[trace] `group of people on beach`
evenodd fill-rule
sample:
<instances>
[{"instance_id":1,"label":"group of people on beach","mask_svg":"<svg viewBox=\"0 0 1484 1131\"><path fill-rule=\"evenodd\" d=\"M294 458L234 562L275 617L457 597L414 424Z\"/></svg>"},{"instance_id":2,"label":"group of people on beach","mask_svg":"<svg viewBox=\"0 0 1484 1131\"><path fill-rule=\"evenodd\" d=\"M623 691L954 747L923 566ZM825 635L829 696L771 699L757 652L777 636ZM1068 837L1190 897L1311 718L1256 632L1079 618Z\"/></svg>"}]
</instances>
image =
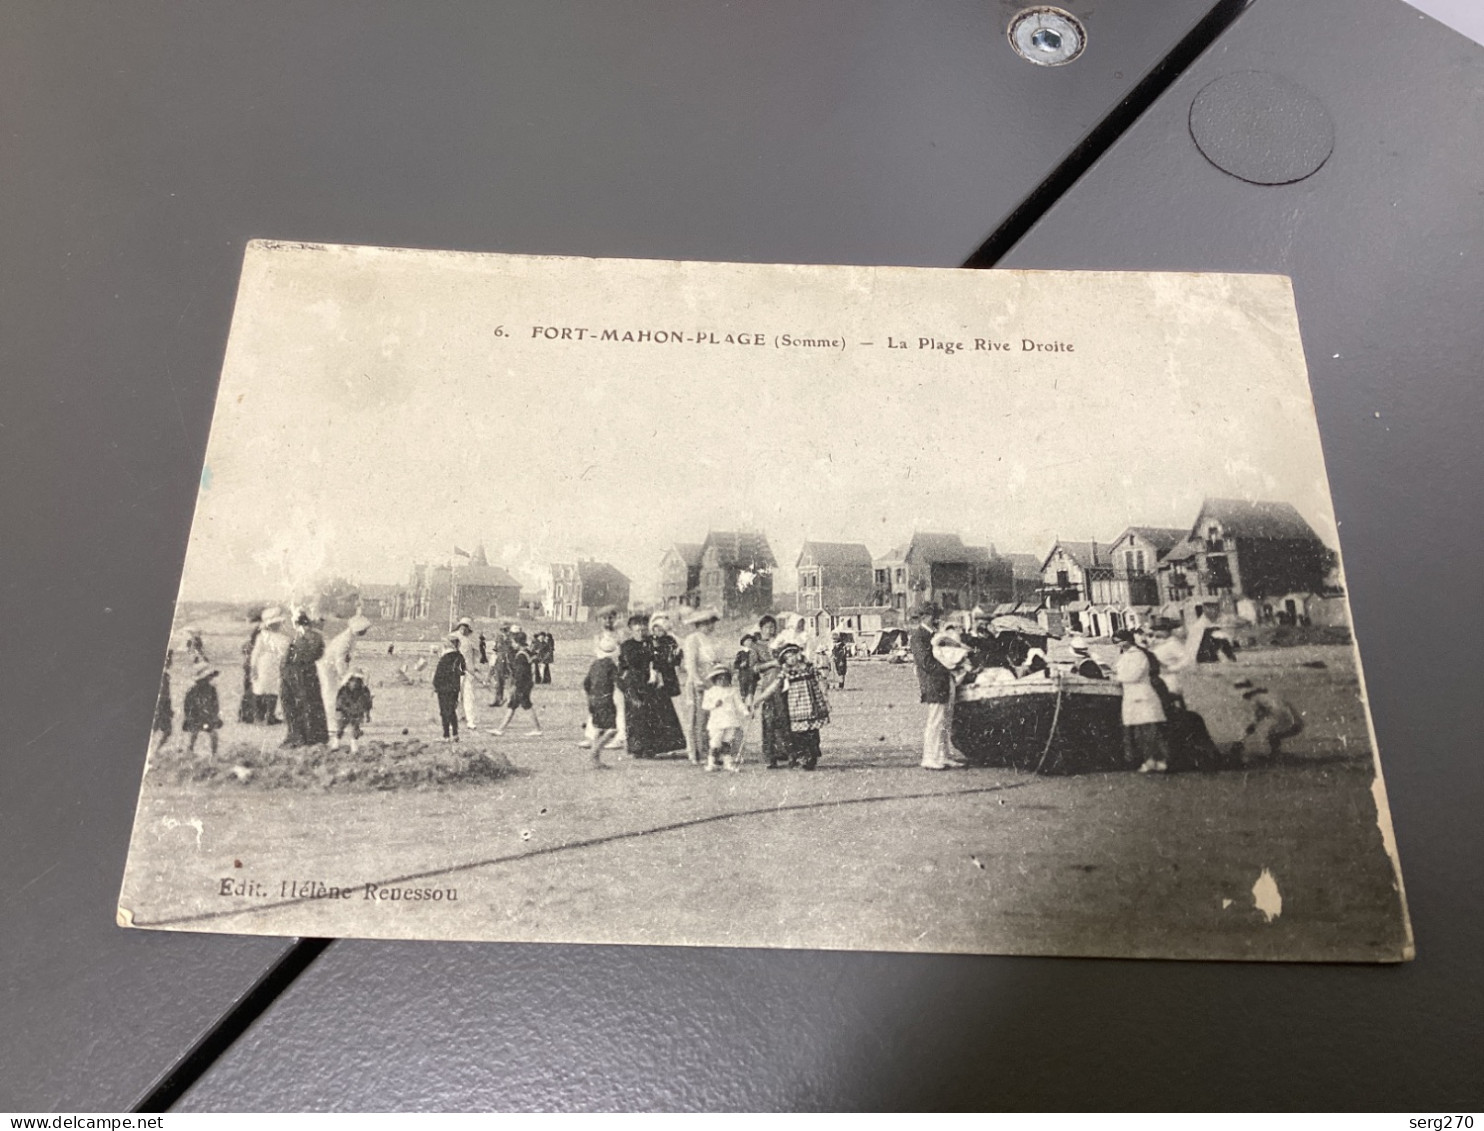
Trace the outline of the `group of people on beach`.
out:
<instances>
[{"instance_id":1,"label":"group of people on beach","mask_svg":"<svg viewBox=\"0 0 1484 1131\"><path fill-rule=\"evenodd\" d=\"M1091 680L1110 680L1120 684L1124 761L1141 774L1160 774L1179 769L1218 769L1235 757L1246 758L1249 739L1276 756L1283 741L1303 731L1303 718L1287 701L1248 679L1235 681L1232 689L1241 695L1251 719L1235 754L1218 749L1200 716L1188 706L1181 677L1199 663L1235 660L1235 647L1221 627L1199 617L1191 628L1179 621L1157 618L1147 628L1121 629L1111 635L1119 654L1107 669L1092 656L1086 639L1077 633L1069 638L1070 659L1060 673ZM917 625L910 637L910 651L918 673L922 704L927 706L922 767L935 772L966 766L951 744L952 713L958 686L972 678L1010 680L1051 676L1053 666L1042 644L1046 637L1013 629L1001 630L986 610L974 608L968 630L948 620L937 606L928 602L912 612Z\"/></svg>"},{"instance_id":2,"label":"group of people on beach","mask_svg":"<svg viewBox=\"0 0 1484 1131\"><path fill-rule=\"evenodd\" d=\"M555 655L555 639L549 632L538 632L530 639L518 623L502 623L492 647L483 634L476 632L471 617L462 617L445 641L432 680L445 740L458 741L461 708L465 725L472 730L478 730L476 702L480 685L495 692L489 707L506 708L505 718L491 733L502 736L519 709L530 712L532 727L527 736L539 736L544 733L532 699L532 690L537 683L551 683L550 667ZM486 671L486 679L480 680L479 672Z\"/></svg>"},{"instance_id":3,"label":"group of people on beach","mask_svg":"<svg viewBox=\"0 0 1484 1131\"><path fill-rule=\"evenodd\" d=\"M282 629L289 618L281 607L270 606L250 614L251 634L242 647L242 690L238 710L238 722L269 727L285 725L284 746L338 745L348 732L353 752L371 716L373 700L366 672L353 664L356 642L370 629L372 622L361 614L351 617L344 629L327 642L322 632L323 622L302 609L294 615L292 635ZM207 656L201 630L188 624L181 633L191 685L183 698L181 730L187 735L187 752L193 752L198 734L207 733L210 751L215 754L223 721L215 682L220 673ZM170 682L174 648L168 653L152 731L152 750L158 750L172 734L174 718ZM336 722L333 736L329 731L332 718Z\"/></svg>"},{"instance_id":4,"label":"group of people on beach","mask_svg":"<svg viewBox=\"0 0 1484 1131\"><path fill-rule=\"evenodd\" d=\"M600 768L604 749L624 749L637 760L680 754L708 771L741 769L747 736L755 729L758 760L767 768L816 768L821 756L820 731L830 723L829 683L845 688L850 649L836 632L828 644L810 638L804 617L764 615L733 644L717 637L721 616L714 608L687 611L683 638L675 633L669 611L627 616L609 606L598 611L591 663L581 683L588 712L581 744ZM240 723L285 729L285 746L338 745L347 735L353 753L374 707L369 679L354 661L356 645L373 623L358 613L327 642L321 621L302 609L290 617L272 605L250 615L251 635L243 645ZM1105 667L1079 634L1069 638L1070 661L1057 661L1060 673L1120 684L1125 760L1144 774L1177 768L1214 768L1223 761L1200 717L1186 706L1181 676L1200 662L1233 658L1233 645L1216 626L1155 620L1148 628L1115 632L1118 657ZM966 765L950 740L957 687L971 679L1024 679L1053 674L1044 635L1002 627L978 607L959 624L930 602L914 610L909 645L926 714L921 767L934 772ZM520 711L530 712L530 737L544 734L531 692L550 681L556 641L549 631L528 636L518 623L501 623L491 643L464 616L445 640L431 680L445 740L458 742L460 725L477 730L479 687L495 692L488 706L506 709L493 734L502 736ZM223 723L215 678L199 629L188 625L182 633L189 685L180 708L189 753L203 732L214 754ZM1272 750L1302 729L1302 718L1287 702L1249 680L1235 684L1252 715L1246 734ZM174 650L168 656L153 727L152 751L170 738L175 718L170 689Z\"/></svg>"},{"instance_id":5,"label":"group of people on beach","mask_svg":"<svg viewBox=\"0 0 1484 1131\"><path fill-rule=\"evenodd\" d=\"M715 609L691 610L683 619L690 632L681 640L674 635L670 613L632 614L626 621L627 640L618 641L618 610L601 609L593 659L584 682L589 714L588 733L580 745L592 751L593 765L600 766L604 748L624 746L635 759L682 753L707 771L740 771L750 720L758 719L760 760L769 770L791 765L813 771L821 756L819 732L830 720L824 682L806 656L801 626L791 635L779 635L777 618L767 614L732 647L716 637L721 617ZM677 699L688 723L683 726Z\"/></svg>"}]
</instances>

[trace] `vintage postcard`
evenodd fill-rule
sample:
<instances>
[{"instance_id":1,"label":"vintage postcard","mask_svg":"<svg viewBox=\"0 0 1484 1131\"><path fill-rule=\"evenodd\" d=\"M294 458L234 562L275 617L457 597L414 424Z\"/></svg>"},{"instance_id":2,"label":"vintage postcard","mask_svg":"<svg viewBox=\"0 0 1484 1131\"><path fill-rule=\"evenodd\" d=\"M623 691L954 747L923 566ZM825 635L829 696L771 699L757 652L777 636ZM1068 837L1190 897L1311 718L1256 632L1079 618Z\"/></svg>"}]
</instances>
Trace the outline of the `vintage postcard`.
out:
<instances>
[{"instance_id":1,"label":"vintage postcard","mask_svg":"<svg viewBox=\"0 0 1484 1131\"><path fill-rule=\"evenodd\" d=\"M1223 959L1397 961L1412 956L1410 925L1345 590L1337 533L1289 280L1278 276L1026 272L579 259L258 242L247 249L117 914L130 927L263 934Z\"/></svg>"}]
</instances>

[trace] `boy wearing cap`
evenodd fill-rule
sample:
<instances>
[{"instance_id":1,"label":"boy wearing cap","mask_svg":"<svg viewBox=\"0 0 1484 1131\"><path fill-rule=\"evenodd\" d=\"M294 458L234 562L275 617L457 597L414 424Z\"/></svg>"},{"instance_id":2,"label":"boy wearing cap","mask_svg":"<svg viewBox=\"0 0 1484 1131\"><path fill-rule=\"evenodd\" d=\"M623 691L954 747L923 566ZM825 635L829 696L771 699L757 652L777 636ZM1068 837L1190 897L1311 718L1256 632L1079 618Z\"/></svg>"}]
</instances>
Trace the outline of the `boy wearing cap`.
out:
<instances>
[{"instance_id":1,"label":"boy wearing cap","mask_svg":"<svg viewBox=\"0 0 1484 1131\"><path fill-rule=\"evenodd\" d=\"M335 709L337 728L331 742L331 748L338 748L341 738L348 728L351 733L349 745L352 755L358 753L358 741L362 735L363 724L369 720L373 704L371 691L365 680L365 675L360 669L351 671L336 692Z\"/></svg>"},{"instance_id":2,"label":"boy wearing cap","mask_svg":"<svg viewBox=\"0 0 1484 1131\"><path fill-rule=\"evenodd\" d=\"M850 647L844 640L841 632L837 630L831 633L832 641L830 652L830 659L837 678L837 688L841 690L845 689L849 661Z\"/></svg>"},{"instance_id":3,"label":"boy wearing cap","mask_svg":"<svg viewBox=\"0 0 1484 1131\"><path fill-rule=\"evenodd\" d=\"M458 708L460 695L466 676L466 665L459 646L461 636L455 631L446 640L443 653L438 661L432 681L432 687L437 697L444 740L459 741L458 728Z\"/></svg>"},{"instance_id":4,"label":"boy wearing cap","mask_svg":"<svg viewBox=\"0 0 1484 1131\"><path fill-rule=\"evenodd\" d=\"M617 731L617 710L615 700L617 681L617 668L615 660L619 650L616 641L599 638L594 644L595 658L583 680L583 688L587 698L590 720L594 733L592 740L578 743L579 748L591 748L594 768L602 768L601 751L613 738Z\"/></svg>"},{"instance_id":5,"label":"boy wearing cap","mask_svg":"<svg viewBox=\"0 0 1484 1131\"><path fill-rule=\"evenodd\" d=\"M518 708L531 711L533 727L526 735L537 738L543 734L538 715L533 705L531 695L534 683L533 671L527 638L524 632L516 628L511 632L512 651L510 663L511 677L511 692L507 705L508 709L504 721L491 732L499 737L512 722Z\"/></svg>"},{"instance_id":6,"label":"boy wearing cap","mask_svg":"<svg viewBox=\"0 0 1484 1131\"><path fill-rule=\"evenodd\" d=\"M189 735L187 753L194 751L197 734L203 732L208 734L211 755L216 755L218 748L218 732L223 724L220 712L218 692L211 681L220 673L204 659L196 659L192 665L191 671L193 686L184 694L182 731Z\"/></svg>"},{"instance_id":7,"label":"boy wearing cap","mask_svg":"<svg viewBox=\"0 0 1484 1131\"><path fill-rule=\"evenodd\" d=\"M733 664L738 691L746 701L750 701L756 689L758 681L757 675L752 666L752 646L757 639L756 632L746 632L740 637L738 650L735 656Z\"/></svg>"},{"instance_id":8,"label":"boy wearing cap","mask_svg":"<svg viewBox=\"0 0 1484 1131\"><path fill-rule=\"evenodd\" d=\"M706 772L714 772L719 768L718 759L729 772L740 772L739 759L742 729L750 712L739 691L732 683L732 669L724 663L717 663L709 670L709 685L702 698L702 708L705 713L708 742L708 752L705 768Z\"/></svg>"},{"instance_id":9,"label":"boy wearing cap","mask_svg":"<svg viewBox=\"0 0 1484 1131\"><path fill-rule=\"evenodd\" d=\"M1302 732L1304 725L1302 716L1290 703L1261 686L1254 686L1250 680L1242 680L1233 684L1253 712L1252 718L1245 728L1243 739L1235 744L1234 752L1243 766L1264 758L1276 758L1282 755L1282 742Z\"/></svg>"}]
</instances>

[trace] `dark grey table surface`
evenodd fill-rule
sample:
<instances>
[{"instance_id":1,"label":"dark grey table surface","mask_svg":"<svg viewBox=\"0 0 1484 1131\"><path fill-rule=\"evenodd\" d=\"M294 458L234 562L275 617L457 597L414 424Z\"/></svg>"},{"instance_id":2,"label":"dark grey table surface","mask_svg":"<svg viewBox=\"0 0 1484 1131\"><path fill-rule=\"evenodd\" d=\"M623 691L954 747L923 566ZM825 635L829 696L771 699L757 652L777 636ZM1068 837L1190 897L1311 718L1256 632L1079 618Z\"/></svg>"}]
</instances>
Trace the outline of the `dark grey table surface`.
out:
<instances>
[{"instance_id":1,"label":"dark grey table surface","mask_svg":"<svg viewBox=\"0 0 1484 1131\"><path fill-rule=\"evenodd\" d=\"M112 1109L179 1098L178 1109L562 1107L1478 1107L1481 1003L1480 697L1473 692L1479 532L1484 173L1484 51L1396 0L1260 0L1249 9L1198 0L1067 1L1088 25L1089 51L1068 68L1034 68L1009 53L1002 30L1016 3L749 4L9 4L0 10L0 507L9 647L0 656L8 749L0 767L0 1109ZM291 941L119 931L112 913L243 243L254 236L473 249L720 259L957 264L994 234L975 261L1039 267L1278 271L1293 275L1419 947L1418 961L1400 968L1257 966L596 947L333 943L298 975ZM1333 121L1333 156L1295 184L1259 187L1213 167L1190 139L1190 103L1214 79L1258 69L1300 84ZM1239 161L1296 141L1259 123L1234 141Z\"/></svg>"}]
</instances>

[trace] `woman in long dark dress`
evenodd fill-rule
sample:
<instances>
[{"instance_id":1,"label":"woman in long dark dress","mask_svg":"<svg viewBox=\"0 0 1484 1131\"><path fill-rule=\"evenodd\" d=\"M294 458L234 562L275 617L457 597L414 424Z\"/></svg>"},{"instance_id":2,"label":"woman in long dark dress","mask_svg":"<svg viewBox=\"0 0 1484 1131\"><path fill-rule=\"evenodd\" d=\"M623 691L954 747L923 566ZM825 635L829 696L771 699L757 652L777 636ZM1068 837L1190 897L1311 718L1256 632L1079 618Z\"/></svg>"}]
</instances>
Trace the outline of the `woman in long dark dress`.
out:
<instances>
[{"instance_id":1,"label":"woman in long dark dress","mask_svg":"<svg viewBox=\"0 0 1484 1131\"><path fill-rule=\"evenodd\" d=\"M624 698L628 753L634 758L651 758L674 747L666 746L660 699L665 698L659 674L652 667L647 618L638 613L628 619L630 637L619 646L618 683Z\"/></svg>"},{"instance_id":2,"label":"woman in long dark dress","mask_svg":"<svg viewBox=\"0 0 1484 1131\"><path fill-rule=\"evenodd\" d=\"M675 705L675 698L680 695L681 687L678 671L682 657L680 644L670 631L669 616L661 611L650 618L649 650L651 666L659 681L653 696L654 729L656 753L678 752L686 749L686 736Z\"/></svg>"},{"instance_id":3,"label":"woman in long dark dress","mask_svg":"<svg viewBox=\"0 0 1484 1131\"><path fill-rule=\"evenodd\" d=\"M786 691L781 680L781 665L772 647L777 631L777 621L770 615L764 615L758 622L757 635L749 649L749 662L755 683L752 705L760 720L761 754L767 768L776 768L787 762L789 726Z\"/></svg>"},{"instance_id":4,"label":"woman in long dark dress","mask_svg":"<svg viewBox=\"0 0 1484 1131\"><path fill-rule=\"evenodd\" d=\"M297 635L290 643L283 663L280 704L287 724L287 733L283 746L303 746L329 743L329 734L316 662L325 654L325 643L322 635L312 627L309 615L301 611L296 618Z\"/></svg>"},{"instance_id":5,"label":"woman in long dark dress","mask_svg":"<svg viewBox=\"0 0 1484 1131\"><path fill-rule=\"evenodd\" d=\"M626 727L626 747L633 758L649 758L654 756L650 706L654 691L646 618L637 614L630 617L627 623L629 638L620 643L617 668L617 683L624 700Z\"/></svg>"}]
</instances>

